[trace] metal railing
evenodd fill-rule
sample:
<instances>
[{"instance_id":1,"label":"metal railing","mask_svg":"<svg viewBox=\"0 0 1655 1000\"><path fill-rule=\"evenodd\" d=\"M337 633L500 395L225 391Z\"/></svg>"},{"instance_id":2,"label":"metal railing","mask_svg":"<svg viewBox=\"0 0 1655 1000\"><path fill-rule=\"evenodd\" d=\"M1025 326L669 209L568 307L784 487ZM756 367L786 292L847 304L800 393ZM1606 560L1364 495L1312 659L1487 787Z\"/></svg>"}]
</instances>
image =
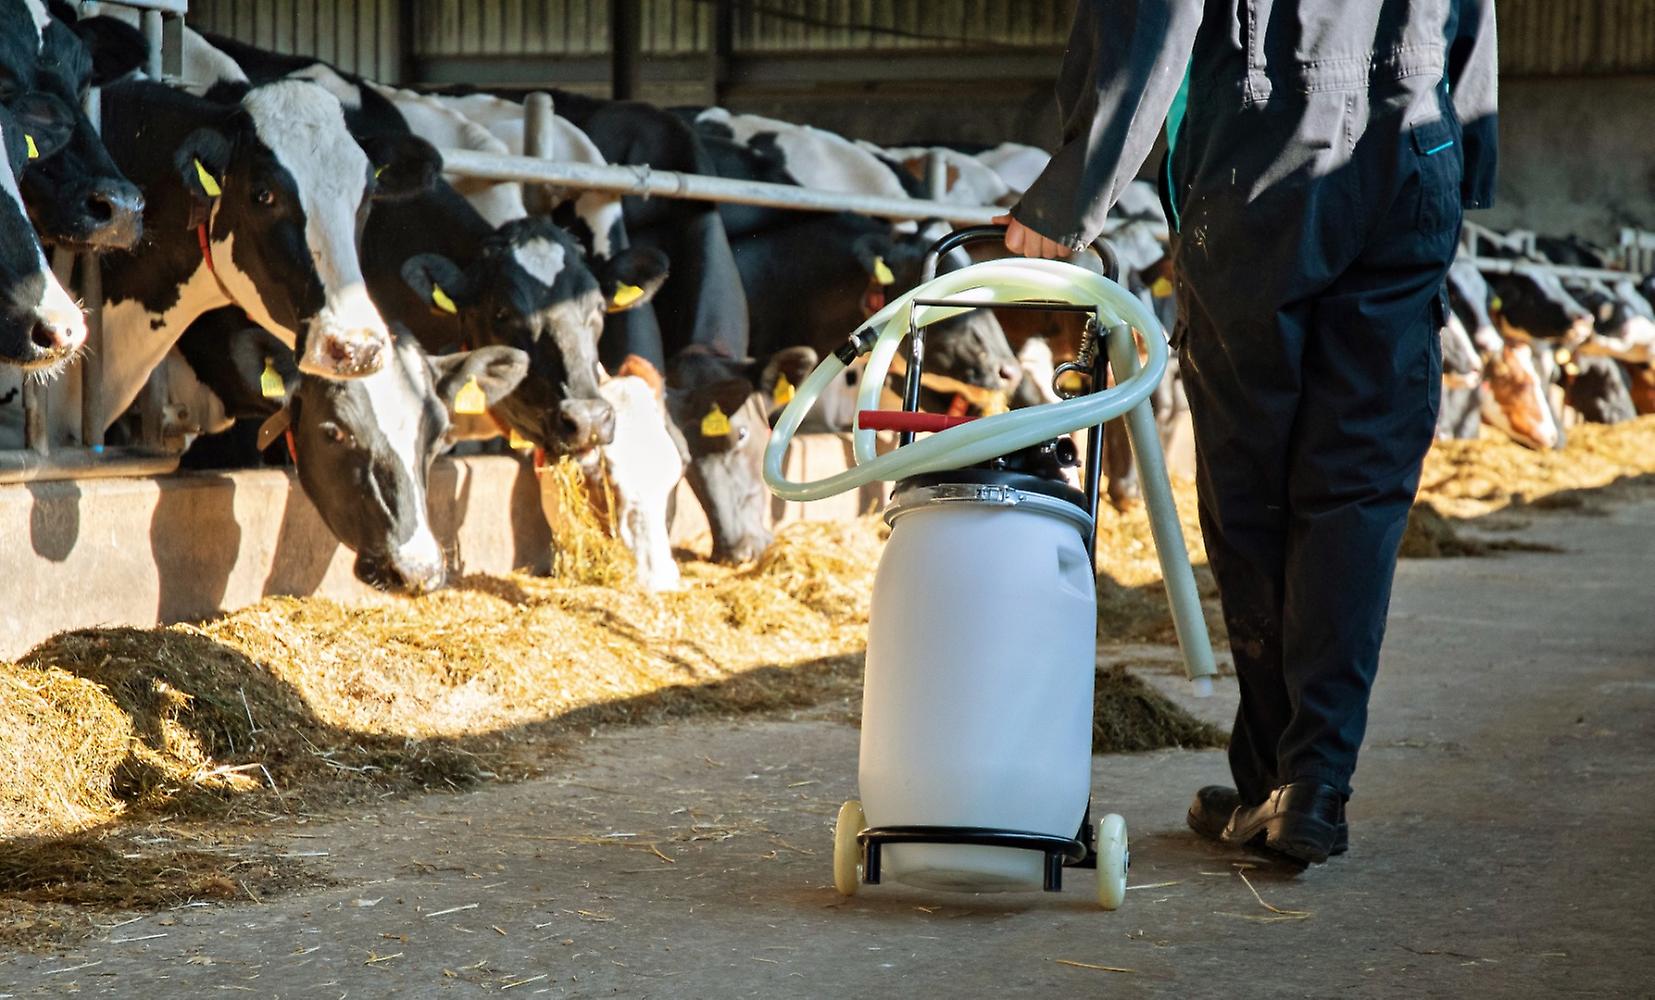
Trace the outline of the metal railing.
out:
<instances>
[{"instance_id":1,"label":"metal railing","mask_svg":"<svg viewBox=\"0 0 1655 1000\"><path fill-rule=\"evenodd\" d=\"M161 449L161 410L164 396L159 373L153 374L138 402L141 427L138 447L104 448L104 403L98 390L102 368L109 350L102 329L103 298L101 268L97 255L55 250L52 255L53 272L66 287L76 287L87 314L87 344L75 363L58 378L80 380L79 446L52 442L50 386L35 379L24 378L22 396L24 440L22 449L0 449L0 483L76 478L158 475L176 470L179 455ZM79 9L89 14L101 6L117 5L140 11L140 25L150 46L144 70L154 79L181 76L183 55L183 17L187 11L187 0L104 0L103 4L81 3ZM93 87L84 100L84 111L101 131L99 90ZM78 268L79 282L72 282Z\"/></svg>"}]
</instances>

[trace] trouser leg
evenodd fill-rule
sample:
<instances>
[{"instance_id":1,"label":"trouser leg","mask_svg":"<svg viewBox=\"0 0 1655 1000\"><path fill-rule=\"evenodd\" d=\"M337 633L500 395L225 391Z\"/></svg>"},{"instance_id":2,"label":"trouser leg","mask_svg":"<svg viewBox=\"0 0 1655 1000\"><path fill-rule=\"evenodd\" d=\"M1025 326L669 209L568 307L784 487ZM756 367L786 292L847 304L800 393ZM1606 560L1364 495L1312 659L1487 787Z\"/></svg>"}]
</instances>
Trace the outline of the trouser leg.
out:
<instances>
[{"instance_id":1,"label":"trouser leg","mask_svg":"<svg viewBox=\"0 0 1655 1000\"><path fill-rule=\"evenodd\" d=\"M1226 312L1218 302L1209 308L1198 293L1184 301L1186 327L1180 361L1194 432L1200 521L1208 557L1218 585L1242 698L1228 748L1232 772L1244 803L1261 802L1279 782L1277 745L1293 711L1284 677L1282 654L1283 577L1288 526L1286 459L1300 392L1299 368L1303 337L1298 328Z\"/></svg>"},{"instance_id":2,"label":"trouser leg","mask_svg":"<svg viewBox=\"0 0 1655 1000\"><path fill-rule=\"evenodd\" d=\"M1278 767L1282 781L1313 780L1336 786L1347 796L1366 724L1369 695L1376 672L1398 552L1419 480L1421 464L1433 438L1441 390L1441 288L1452 252L1453 234L1424 235L1410 225L1369 245L1353 267L1309 307L1310 325L1303 357L1303 389L1288 458L1288 522L1283 597L1283 676L1292 706L1291 720L1279 736Z\"/></svg>"}]
</instances>

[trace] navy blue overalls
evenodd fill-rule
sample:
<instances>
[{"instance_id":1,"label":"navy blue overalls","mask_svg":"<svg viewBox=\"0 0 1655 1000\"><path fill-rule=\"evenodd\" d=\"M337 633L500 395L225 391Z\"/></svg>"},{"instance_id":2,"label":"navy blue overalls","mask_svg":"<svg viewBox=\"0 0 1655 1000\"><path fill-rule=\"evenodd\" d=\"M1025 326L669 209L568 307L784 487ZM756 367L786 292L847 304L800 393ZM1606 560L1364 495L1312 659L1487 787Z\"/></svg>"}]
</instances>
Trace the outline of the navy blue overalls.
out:
<instances>
[{"instance_id":1,"label":"navy blue overalls","mask_svg":"<svg viewBox=\"0 0 1655 1000\"><path fill-rule=\"evenodd\" d=\"M1349 793L1381 644L1398 550L1433 433L1441 384L1439 328L1445 317L1444 277L1454 255L1463 209L1491 203L1495 153L1495 49L1491 0L1083 0L1058 83L1065 144L1013 214L1035 231L1078 249L1101 231L1105 211L1141 166L1187 73L1187 102L1162 179L1173 219L1181 368L1194 425L1201 525L1217 581L1242 695L1229 749L1231 767L1244 804L1259 804L1275 786L1308 779Z\"/></svg>"}]
</instances>

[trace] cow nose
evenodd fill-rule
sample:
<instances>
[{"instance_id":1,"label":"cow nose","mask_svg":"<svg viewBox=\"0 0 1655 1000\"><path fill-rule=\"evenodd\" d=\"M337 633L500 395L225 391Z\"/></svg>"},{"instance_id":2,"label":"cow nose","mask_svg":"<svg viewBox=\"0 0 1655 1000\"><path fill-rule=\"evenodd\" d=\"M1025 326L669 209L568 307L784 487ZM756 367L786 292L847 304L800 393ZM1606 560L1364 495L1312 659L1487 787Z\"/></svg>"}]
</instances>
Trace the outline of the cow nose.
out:
<instances>
[{"instance_id":1,"label":"cow nose","mask_svg":"<svg viewBox=\"0 0 1655 1000\"><path fill-rule=\"evenodd\" d=\"M380 371L385 364L387 337L386 331L365 327L352 329L321 325L313 333L298 366L301 372L335 380L366 377Z\"/></svg>"},{"instance_id":2,"label":"cow nose","mask_svg":"<svg viewBox=\"0 0 1655 1000\"><path fill-rule=\"evenodd\" d=\"M614 410L606 400L568 399L560 404L559 435L569 450L577 451L609 444L613 441L614 429Z\"/></svg>"},{"instance_id":3,"label":"cow nose","mask_svg":"<svg viewBox=\"0 0 1655 1000\"><path fill-rule=\"evenodd\" d=\"M89 192L83 204L83 213L89 229L88 242L100 247L111 249L127 249L135 245L142 231L143 196L137 187L126 181L103 180L97 183Z\"/></svg>"},{"instance_id":4,"label":"cow nose","mask_svg":"<svg viewBox=\"0 0 1655 1000\"><path fill-rule=\"evenodd\" d=\"M78 349L85 341L87 333L84 318L78 311L71 315L48 312L37 315L30 331L30 342L43 352L55 355L68 353Z\"/></svg>"}]
</instances>

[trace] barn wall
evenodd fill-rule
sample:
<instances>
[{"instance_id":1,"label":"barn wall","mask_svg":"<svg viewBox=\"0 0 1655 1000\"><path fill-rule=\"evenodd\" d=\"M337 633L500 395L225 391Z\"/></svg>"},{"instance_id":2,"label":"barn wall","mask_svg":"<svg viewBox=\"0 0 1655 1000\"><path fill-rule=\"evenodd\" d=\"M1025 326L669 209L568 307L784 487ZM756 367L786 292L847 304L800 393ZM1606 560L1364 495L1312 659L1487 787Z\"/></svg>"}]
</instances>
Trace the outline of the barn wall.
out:
<instances>
[{"instance_id":1,"label":"barn wall","mask_svg":"<svg viewBox=\"0 0 1655 1000\"><path fill-rule=\"evenodd\" d=\"M315 56L348 71L394 84L401 81L402 21L400 0L191 0L188 21L196 29L217 33L283 53Z\"/></svg>"},{"instance_id":2,"label":"barn wall","mask_svg":"<svg viewBox=\"0 0 1655 1000\"><path fill-rule=\"evenodd\" d=\"M1500 182L1496 208L1476 215L1478 222L1497 227L1522 227L1555 234L1575 233L1600 243L1614 243L1621 225L1655 230L1655 130L1650 127L1649 109L1655 106L1655 75L1632 77L1505 80L1501 92Z\"/></svg>"}]
</instances>

